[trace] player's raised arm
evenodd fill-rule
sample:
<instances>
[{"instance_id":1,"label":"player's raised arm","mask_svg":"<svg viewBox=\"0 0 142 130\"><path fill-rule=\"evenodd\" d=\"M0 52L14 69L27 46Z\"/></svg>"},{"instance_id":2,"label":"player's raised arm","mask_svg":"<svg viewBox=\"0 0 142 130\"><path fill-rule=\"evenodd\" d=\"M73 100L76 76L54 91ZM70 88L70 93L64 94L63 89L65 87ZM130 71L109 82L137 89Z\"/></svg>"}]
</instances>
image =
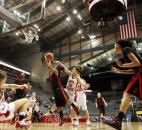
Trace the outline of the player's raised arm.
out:
<instances>
[{"instance_id":1,"label":"player's raised arm","mask_svg":"<svg viewBox=\"0 0 142 130\"><path fill-rule=\"evenodd\" d=\"M72 73L62 62L58 61L52 61L57 64L58 64L63 67L66 74L71 75L72 75Z\"/></svg>"}]
</instances>

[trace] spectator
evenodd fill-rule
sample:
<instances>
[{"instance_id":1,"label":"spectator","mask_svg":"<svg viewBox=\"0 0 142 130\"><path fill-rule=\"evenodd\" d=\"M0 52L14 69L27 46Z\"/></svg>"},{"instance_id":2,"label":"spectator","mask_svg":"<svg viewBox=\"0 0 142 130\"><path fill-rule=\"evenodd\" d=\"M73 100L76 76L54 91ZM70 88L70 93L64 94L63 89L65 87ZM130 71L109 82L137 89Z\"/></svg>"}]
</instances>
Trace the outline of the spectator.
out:
<instances>
[{"instance_id":1,"label":"spectator","mask_svg":"<svg viewBox=\"0 0 142 130\"><path fill-rule=\"evenodd\" d=\"M34 114L33 121L34 122L40 122L40 111L39 102L37 102L34 108L34 112L33 116Z\"/></svg>"},{"instance_id":2,"label":"spectator","mask_svg":"<svg viewBox=\"0 0 142 130\"><path fill-rule=\"evenodd\" d=\"M25 98L28 93L28 90L27 89L21 90L22 89L18 89L16 90L15 99L18 99ZM29 83L25 78L25 74L24 73L20 73L20 76L19 74L17 81L16 79L15 84L21 85L26 84L30 84ZM29 85L29 86L30 86L31 85Z\"/></svg>"}]
</instances>

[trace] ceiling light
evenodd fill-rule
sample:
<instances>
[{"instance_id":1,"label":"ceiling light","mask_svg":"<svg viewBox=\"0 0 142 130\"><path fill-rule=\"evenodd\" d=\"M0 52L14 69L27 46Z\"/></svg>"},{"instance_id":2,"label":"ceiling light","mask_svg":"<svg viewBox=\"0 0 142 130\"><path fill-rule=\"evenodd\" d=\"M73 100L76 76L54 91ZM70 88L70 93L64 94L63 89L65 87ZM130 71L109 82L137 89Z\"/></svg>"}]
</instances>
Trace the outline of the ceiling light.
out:
<instances>
[{"instance_id":1,"label":"ceiling light","mask_svg":"<svg viewBox=\"0 0 142 130\"><path fill-rule=\"evenodd\" d=\"M77 14L78 12L75 8L73 11L73 14Z\"/></svg>"},{"instance_id":2,"label":"ceiling light","mask_svg":"<svg viewBox=\"0 0 142 130\"><path fill-rule=\"evenodd\" d=\"M17 12L16 15L20 16L21 15L20 12Z\"/></svg>"},{"instance_id":3,"label":"ceiling light","mask_svg":"<svg viewBox=\"0 0 142 130\"><path fill-rule=\"evenodd\" d=\"M82 20L82 18L80 14L78 14L77 17L79 20Z\"/></svg>"},{"instance_id":4,"label":"ceiling light","mask_svg":"<svg viewBox=\"0 0 142 130\"><path fill-rule=\"evenodd\" d=\"M123 20L123 17L122 16L118 16L119 21L120 20Z\"/></svg>"},{"instance_id":5,"label":"ceiling light","mask_svg":"<svg viewBox=\"0 0 142 130\"><path fill-rule=\"evenodd\" d=\"M13 14L17 14L17 10L12 11L15 13Z\"/></svg>"},{"instance_id":6,"label":"ceiling light","mask_svg":"<svg viewBox=\"0 0 142 130\"><path fill-rule=\"evenodd\" d=\"M40 27L36 24L34 24L34 27L38 29Z\"/></svg>"},{"instance_id":7,"label":"ceiling light","mask_svg":"<svg viewBox=\"0 0 142 130\"><path fill-rule=\"evenodd\" d=\"M61 6L57 6L56 10L57 9L59 11L61 11L62 7L61 9Z\"/></svg>"},{"instance_id":8,"label":"ceiling light","mask_svg":"<svg viewBox=\"0 0 142 130\"><path fill-rule=\"evenodd\" d=\"M18 36L21 34L18 32L16 32L15 35Z\"/></svg>"},{"instance_id":9,"label":"ceiling light","mask_svg":"<svg viewBox=\"0 0 142 130\"><path fill-rule=\"evenodd\" d=\"M38 28L38 32L42 31L40 30L42 29Z\"/></svg>"},{"instance_id":10,"label":"ceiling light","mask_svg":"<svg viewBox=\"0 0 142 130\"><path fill-rule=\"evenodd\" d=\"M112 61L113 58L112 57L108 57L108 60L111 61Z\"/></svg>"},{"instance_id":11,"label":"ceiling light","mask_svg":"<svg viewBox=\"0 0 142 130\"><path fill-rule=\"evenodd\" d=\"M68 21L72 20L71 19L71 17L69 16L65 19Z\"/></svg>"},{"instance_id":12,"label":"ceiling light","mask_svg":"<svg viewBox=\"0 0 142 130\"><path fill-rule=\"evenodd\" d=\"M96 38L96 35L89 35L89 38L92 39Z\"/></svg>"},{"instance_id":13,"label":"ceiling light","mask_svg":"<svg viewBox=\"0 0 142 130\"><path fill-rule=\"evenodd\" d=\"M82 32L82 30L78 30L78 34L81 34Z\"/></svg>"},{"instance_id":14,"label":"ceiling light","mask_svg":"<svg viewBox=\"0 0 142 130\"><path fill-rule=\"evenodd\" d=\"M21 17L24 19L26 19L26 16L24 15Z\"/></svg>"},{"instance_id":15,"label":"ceiling light","mask_svg":"<svg viewBox=\"0 0 142 130\"><path fill-rule=\"evenodd\" d=\"M2 61L0 61L0 65L2 65L10 68L16 70L20 72L22 72L28 75L30 75L30 72L28 72L22 69L16 67L8 64Z\"/></svg>"},{"instance_id":16,"label":"ceiling light","mask_svg":"<svg viewBox=\"0 0 142 130\"><path fill-rule=\"evenodd\" d=\"M16 10L15 10L13 11L15 15L20 16L22 14Z\"/></svg>"}]
</instances>

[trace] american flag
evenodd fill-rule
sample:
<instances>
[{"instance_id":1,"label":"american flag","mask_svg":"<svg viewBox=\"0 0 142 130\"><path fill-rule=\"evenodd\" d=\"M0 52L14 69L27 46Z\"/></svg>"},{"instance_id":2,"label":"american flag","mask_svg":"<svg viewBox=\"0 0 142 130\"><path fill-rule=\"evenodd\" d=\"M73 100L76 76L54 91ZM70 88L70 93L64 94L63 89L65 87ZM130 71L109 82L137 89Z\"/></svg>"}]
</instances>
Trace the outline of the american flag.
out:
<instances>
[{"instance_id":1,"label":"american flag","mask_svg":"<svg viewBox=\"0 0 142 130\"><path fill-rule=\"evenodd\" d=\"M127 15L126 18L125 23L121 24L120 27L120 39L122 40L132 38L136 38L137 36L137 30L136 26L135 15L134 11L130 11L126 13L128 14Z\"/></svg>"}]
</instances>

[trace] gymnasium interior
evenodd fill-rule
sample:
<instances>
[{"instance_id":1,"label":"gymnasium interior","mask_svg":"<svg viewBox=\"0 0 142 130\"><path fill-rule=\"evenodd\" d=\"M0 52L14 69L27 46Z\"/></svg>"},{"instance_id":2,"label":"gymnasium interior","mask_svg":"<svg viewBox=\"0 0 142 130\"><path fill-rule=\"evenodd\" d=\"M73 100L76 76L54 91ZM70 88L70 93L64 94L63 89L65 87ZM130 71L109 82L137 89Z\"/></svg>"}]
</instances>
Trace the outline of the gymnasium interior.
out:
<instances>
[{"instance_id":1,"label":"gymnasium interior","mask_svg":"<svg viewBox=\"0 0 142 130\"><path fill-rule=\"evenodd\" d=\"M97 93L101 93L108 105L104 107L106 112L105 119L109 120L113 120L118 113L123 93L132 77L130 75L116 74L110 70L116 65L115 60L116 57L114 47L118 40L128 40L133 41L136 52L142 56L142 0L0 0L0 69L7 73L7 78L6 83L14 84L20 73L24 73L27 80L32 87L26 96L30 97L33 91L36 93L36 98L39 104L39 116L40 120L34 120L32 127L27 129L34 130L68 130L66 129L73 130L116 130L115 129L105 124L101 121L99 121L99 111L96 107L96 103ZM57 112L51 115L47 116L45 114L50 111L54 98L51 81L51 77L50 73L45 65L44 58L44 53L50 53L54 54L54 59L57 61L61 61L69 70L76 65L80 65L82 69L81 76L90 86L86 91L88 111L90 116L91 126L86 126L84 117L82 112L80 112L79 126L75 127L71 125L70 112L70 107L66 105L64 110L65 120L64 126L59 126L59 117ZM142 104L138 97L132 96L132 103L129 108L123 121L122 130L142 130ZM16 130L15 126L10 124L8 120L0 123L0 129L5 130ZM13 95L15 92L11 89L4 90L7 102L13 101ZM65 72L61 72L61 81L64 88L66 87L68 76Z\"/></svg>"}]
</instances>

